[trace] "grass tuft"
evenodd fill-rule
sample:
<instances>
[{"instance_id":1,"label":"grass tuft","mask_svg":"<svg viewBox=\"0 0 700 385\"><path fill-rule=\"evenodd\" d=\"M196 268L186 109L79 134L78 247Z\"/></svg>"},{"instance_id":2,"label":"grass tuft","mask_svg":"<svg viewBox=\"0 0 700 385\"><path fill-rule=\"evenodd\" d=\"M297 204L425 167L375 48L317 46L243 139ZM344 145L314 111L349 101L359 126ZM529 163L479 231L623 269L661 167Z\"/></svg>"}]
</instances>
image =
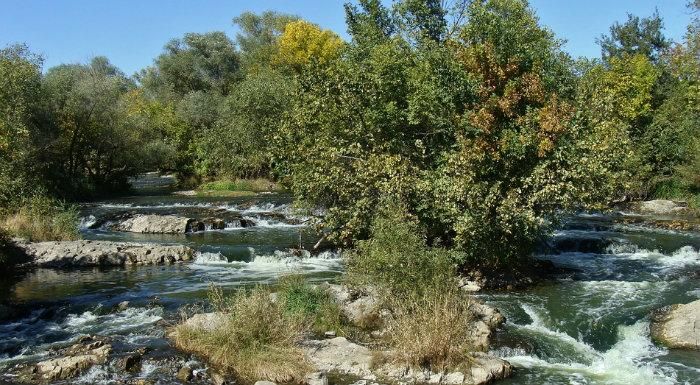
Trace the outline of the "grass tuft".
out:
<instances>
[{"instance_id":1,"label":"grass tuft","mask_svg":"<svg viewBox=\"0 0 700 385\"><path fill-rule=\"evenodd\" d=\"M76 208L53 199L41 196L37 196L28 199L16 210L7 214L0 222L0 226L9 236L25 238L30 241L55 241L74 240L79 238L78 223L78 214Z\"/></svg>"},{"instance_id":2,"label":"grass tuft","mask_svg":"<svg viewBox=\"0 0 700 385\"><path fill-rule=\"evenodd\" d=\"M310 326L311 331L318 336L322 336L326 331L332 331L339 335L343 335L343 323L344 323L342 310L329 292L321 288L310 285L301 275L290 275L281 278L279 284L279 298L283 305L286 313L295 316L300 316L304 318Z\"/></svg>"},{"instance_id":3,"label":"grass tuft","mask_svg":"<svg viewBox=\"0 0 700 385\"><path fill-rule=\"evenodd\" d=\"M220 291L214 290L210 295L216 308L225 313L223 321L211 330L205 330L183 323L175 327L172 334L176 346L185 351L206 357L211 364L234 375L242 381L253 382L260 380L267 380L279 383L302 382L307 372L312 370L303 352L297 347L297 343L303 338L306 328L303 317L296 316L285 311L285 305L279 301L273 301L268 290L258 287L249 292L241 291L229 297L223 296Z\"/></svg>"},{"instance_id":4,"label":"grass tuft","mask_svg":"<svg viewBox=\"0 0 700 385\"><path fill-rule=\"evenodd\" d=\"M393 316L387 321L385 339L392 350L388 358L393 362L419 369L427 369L437 372L460 369L469 362L470 354L473 350L471 330L473 317L469 306L470 302L467 295L456 288L452 290L437 290L428 292L425 296L416 297L412 300L398 302L391 305Z\"/></svg>"}]
</instances>

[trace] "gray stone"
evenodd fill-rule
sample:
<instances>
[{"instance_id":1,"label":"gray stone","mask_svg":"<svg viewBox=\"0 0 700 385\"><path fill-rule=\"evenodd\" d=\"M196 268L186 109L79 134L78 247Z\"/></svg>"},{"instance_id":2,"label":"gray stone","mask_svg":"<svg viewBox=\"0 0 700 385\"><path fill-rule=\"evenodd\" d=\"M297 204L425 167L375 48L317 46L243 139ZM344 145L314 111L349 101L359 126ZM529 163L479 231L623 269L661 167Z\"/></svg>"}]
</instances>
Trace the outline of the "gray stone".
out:
<instances>
[{"instance_id":1,"label":"gray stone","mask_svg":"<svg viewBox=\"0 0 700 385\"><path fill-rule=\"evenodd\" d=\"M76 344L69 347L61 351L61 357L51 359L39 362L34 366L33 375L39 379L49 381L71 379L94 365L105 363L112 349L111 345L106 340L93 337L85 337Z\"/></svg>"},{"instance_id":2,"label":"gray stone","mask_svg":"<svg viewBox=\"0 0 700 385\"><path fill-rule=\"evenodd\" d=\"M212 371L210 375L211 380L212 384L217 385L224 385L228 384L228 382L225 377L221 374L215 371Z\"/></svg>"},{"instance_id":3,"label":"gray stone","mask_svg":"<svg viewBox=\"0 0 700 385\"><path fill-rule=\"evenodd\" d=\"M308 385L328 385L328 380L327 376L325 372L315 372L307 375L304 381Z\"/></svg>"},{"instance_id":4,"label":"gray stone","mask_svg":"<svg viewBox=\"0 0 700 385\"><path fill-rule=\"evenodd\" d=\"M688 210L688 206L686 202L681 202L666 200L653 200L649 201L640 202L635 205L637 210L643 213L649 214L664 215L675 214L682 213Z\"/></svg>"},{"instance_id":5,"label":"gray stone","mask_svg":"<svg viewBox=\"0 0 700 385\"><path fill-rule=\"evenodd\" d=\"M80 240L78 241L65 241L28 243L18 244L33 260L33 264L40 267L114 266L133 265L145 265L168 264L191 260L195 251L187 246L177 245L165 245L140 243Z\"/></svg>"},{"instance_id":6,"label":"gray stone","mask_svg":"<svg viewBox=\"0 0 700 385\"><path fill-rule=\"evenodd\" d=\"M674 305L660 310L652 314L652 322L650 328L652 337L657 341L671 348L700 350L700 299L690 303Z\"/></svg>"},{"instance_id":7,"label":"gray stone","mask_svg":"<svg viewBox=\"0 0 700 385\"><path fill-rule=\"evenodd\" d=\"M277 385L276 383L269 381L258 381L253 385Z\"/></svg>"},{"instance_id":8,"label":"gray stone","mask_svg":"<svg viewBox=\"0 0 700 385\"><path fill-rule=\"evenodd\" d=\"M189 218L171 215L137 215L122 222L115 226L115 230L127 232L146 233L177 234L183 234L189 231L196 220Z\"/></svg>"},{"instance_id":9,"label":"gray stone","mask_svg":"<svg viewBox=\"0 0 700 385\"><path fill-rule=\"evenodd\" d=\"M179 369L176 375L176 376L180 381L184 382L188 382L192 380L193 376L193 372L191 368L187 366L183 366L183 367Z\"/></svg>"},{"instance_id":10,"label":"gray stone","mask_svg":"<svg viewBox=\"0 0 700 385\"><path fill-rule=\"evenodd\" d=\"M336 338L318 341L319 340L312 340L306 341L301 345L310 361L319 371L337 371L341 373L355 375L361 377L374 376L371 369L372 359L372 353L370 349L351 342L343 337L336 337Z\"/></svg>"},{"instance_id":11,"label":"gray stone","mask_svg":"<svg viewBox=\"0 0 700 385\"><path fill-rule=\"evenodd\" d=\"M206 331L212 331L216 329L222 325L226 320L226 314L219 312L213 312L211 313L206 313L196 314L186 320L183 325L190 328L195 329L200 329Z\"/></svg>"}]
</instances>

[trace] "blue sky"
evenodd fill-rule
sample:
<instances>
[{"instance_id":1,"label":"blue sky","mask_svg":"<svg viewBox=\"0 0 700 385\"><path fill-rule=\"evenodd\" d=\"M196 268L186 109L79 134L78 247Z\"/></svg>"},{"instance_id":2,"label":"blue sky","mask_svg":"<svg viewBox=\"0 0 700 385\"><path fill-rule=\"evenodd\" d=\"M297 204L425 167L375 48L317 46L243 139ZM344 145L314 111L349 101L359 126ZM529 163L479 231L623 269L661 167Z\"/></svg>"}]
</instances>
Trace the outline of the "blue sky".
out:
<instances>
[{"instance_id":1,"label":"blue sky","mask_svg":"<svg viewBox=\"0 0 700 385\"><path fill-rule=\"evenodd\" d=\"M129 74L149 65L160 52L167 41L188 32L224 31L233 37L236 31L231 22L231 18L247 10L258 12L269 9L296 14L346 36L342 0L299 0L295 1L273 0L242 1L235 0L2 0L0 7L0 46L23 41L35 52L43 54L46 68L62 63L85 62L95 55L106 55L113 63ZM599 57L599 48L594 42L615 21L625 21L627 11L641 16L650 15L657 7L665 22L667 35L677 41L682 38L690 17L685 5L688 0L531 0L531 4L539 16L542 23L554 30L558 37L568 40L565 49L574 56Z\"/></svg>"}]
</instances>

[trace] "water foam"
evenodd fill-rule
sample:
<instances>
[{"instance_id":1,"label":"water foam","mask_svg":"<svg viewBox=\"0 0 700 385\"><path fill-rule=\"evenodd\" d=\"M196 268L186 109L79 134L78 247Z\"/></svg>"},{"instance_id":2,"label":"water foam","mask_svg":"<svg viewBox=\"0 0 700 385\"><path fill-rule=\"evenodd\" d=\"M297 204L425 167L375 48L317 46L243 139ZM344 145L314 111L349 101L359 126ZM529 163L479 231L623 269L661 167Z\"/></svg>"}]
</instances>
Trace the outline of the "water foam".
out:
<instances>
[{"instance_id":1,"label":"water foam","mask_svg":"<svg viewBox=\"0 0 700 385\"><path fill-rule=\"evenodd\" d=\"M598 352L588 345L566 334L547 328L544 322L536 316L532 324L521 326L559 339L560 343L586 353L586 362L558 362L554 360L546 360L533 355L529 355L520 349L501 349L494 352L518 367L544 369L555 372L567 378L570 383L624 385L634 384L639 385L665 385L676 384L676 372L671 368L662 366L657 357L667 354L665 350L655 346L649 338L649 322L640 321L633 325L618 327L618 342L611 348L604 352Z\"/></svg>"}]
</instances>

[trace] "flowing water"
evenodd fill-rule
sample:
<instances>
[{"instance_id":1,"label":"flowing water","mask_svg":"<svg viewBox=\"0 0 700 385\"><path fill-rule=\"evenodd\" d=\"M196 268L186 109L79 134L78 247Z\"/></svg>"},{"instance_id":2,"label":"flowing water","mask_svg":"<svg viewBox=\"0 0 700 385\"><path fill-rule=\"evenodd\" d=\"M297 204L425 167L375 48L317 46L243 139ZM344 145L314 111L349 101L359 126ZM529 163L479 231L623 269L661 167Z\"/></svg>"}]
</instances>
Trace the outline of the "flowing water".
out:
<instances>
[{"instance_id":1,"label":"flowing water","mask_svg":"<svg viewBox=\"0 0 700 385\"><path fill-rule=\"evenodd\" d=\"M304 224L308 219L291 211L289 196L271 194L237 199L200 198L168 195L145 195L82 205L83 237L93 239L187 244L198 251L194 262L180 265L58 270L38 269L0 284L0 299L18 304L22 314L10 321L0 321L0 383L12 383L12 378L1 374L22 362L33 362L87 334L113 337L116 354L149 346L140 371L128 374L115 368L113 363L97 366L70 383L118 383L143 377L161 384L178 383L173 373L189 359L170 347L164 337L165 327L179 320L181 309L204 303L211 282L230 290L247 285L274 283L281 274L303 273L312 281L332 280L343 271L339 252L326 252L318 255L290 252L292 248L313 246L317 238ZM655 230L640 226L622 224L619 218L600 215L581 215L571 219L552 238L540 257L550 260L567 271L551 282L524 291L483 293L478 296L499 308L509 320L498 336L492 352L511 361L517 369L514 376L501 384L700 384L700 352L669 351L652 343L649 337L648 312L667 304L688 302L700 298L700 234ZM109 231L109 221L124 213L178 214L197 218L216 217L226 220L226 229L183 235L146 235ZM157 183L152 193L163 194L165 190ZM257 225L242 228L241 219ZM127 309L117 306L121 301L130 301ZM200 363L190 360L189 365L204 368Z\"/></svg>"}]
</instances>

